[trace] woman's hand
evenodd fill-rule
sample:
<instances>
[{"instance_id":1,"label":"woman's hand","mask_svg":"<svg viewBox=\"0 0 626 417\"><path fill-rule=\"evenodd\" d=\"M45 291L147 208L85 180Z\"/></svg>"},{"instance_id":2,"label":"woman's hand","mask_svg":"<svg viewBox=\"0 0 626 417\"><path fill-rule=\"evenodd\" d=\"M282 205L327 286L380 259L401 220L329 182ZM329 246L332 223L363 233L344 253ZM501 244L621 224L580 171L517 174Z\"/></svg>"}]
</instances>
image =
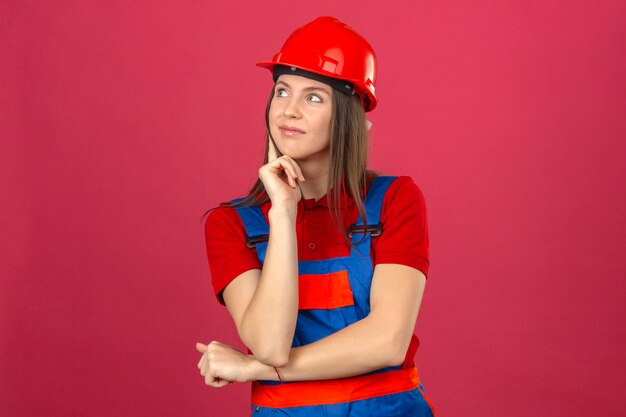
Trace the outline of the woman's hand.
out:
<instances>
[{"instance_id":1,"label":"woman's hand","mask_svg":"<svg viewBox=\"0 0 626 417\"><path fill-rule=\"evenodd\" d=\"M203 354L198 364L201 373L204 377L207 385L218 388L226 385L232 382L248 382L253 379L254 367L257 361L252 355L248 355L241 352L232 346L215 341L213 341L207 345L200 343L196 343L196 349Z\"/></svg>"},{"instance_id":2,"label":"woman's hand","mask_svg":"<svg viewBox=\"0 0 626 417\"><path fill-rule=\"evenodd\" d=\"M302 194L297 182L305 181L301 169L293 159L286 155L278 157L273 141L269 140L268 163L262 166L259 170L259 177L263 183L266 191L273 205L277 203L288 202L293 202L297 204L300 201Z\"/></svg>"}]
</instances>

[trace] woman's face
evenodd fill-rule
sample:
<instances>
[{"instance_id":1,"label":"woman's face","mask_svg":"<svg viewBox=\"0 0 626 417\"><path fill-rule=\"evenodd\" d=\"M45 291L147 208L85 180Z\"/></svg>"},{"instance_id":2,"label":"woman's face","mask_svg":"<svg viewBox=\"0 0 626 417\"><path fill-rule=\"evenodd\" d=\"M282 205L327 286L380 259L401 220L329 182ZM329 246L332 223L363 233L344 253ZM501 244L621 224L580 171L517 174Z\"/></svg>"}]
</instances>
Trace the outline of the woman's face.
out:
<instances>
[{"instance_id":1,"label":"woman's face","mask_svg":"<svg viewBox=\"0 0 626 417\"><path fill-rule=\"evenodd\" d=\"M329 156L330 142L330 129L332 113L332 88L321 82L297 75L283 74L278 78L274 87L274 93L270 104L269 119L270 131L280 151L294 159L299 160L316 159L323 160Z\"/></svg>"}]
</instances>

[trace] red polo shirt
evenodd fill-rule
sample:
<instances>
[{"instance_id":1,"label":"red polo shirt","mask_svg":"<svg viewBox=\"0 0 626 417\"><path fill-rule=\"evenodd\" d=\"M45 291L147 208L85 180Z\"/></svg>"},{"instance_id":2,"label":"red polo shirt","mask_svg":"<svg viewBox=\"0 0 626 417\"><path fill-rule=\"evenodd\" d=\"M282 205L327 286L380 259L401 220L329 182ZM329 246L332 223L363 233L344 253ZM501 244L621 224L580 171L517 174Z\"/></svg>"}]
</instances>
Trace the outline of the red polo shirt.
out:
<instances>
[{"instance_id":1,"label":"red polo shirt","mask_svg":"<svg viewBox=\"0 0 626 417\"><path fill-rule=\"evenodd\" d=\"M428 278L429 257L429 244L426 209L423 194L410 176L398 176L391 184L384 198L381 213L382 235L372 238L371 255L373 265L388 263L402 264L418 269ZM214 292L219 302L224 305L222 291L231 281L242 273L255 268L262 269L255 250L246 246L245 228L234 208L218 208L209 213L205 226L206 245ZM351 247L347 245L341 231L336 228L328 208L332 203L325 195L317 201L313 199L303 199L298 203L296 228L299 260L318 260L337 257L349 256ZM358 210L352 198L346 193L341 196L339 205L346 234L351 224L355 223L358 217ZM266 219L272 202L267 202L260 207Z\"/></svg>"}]
</instances>

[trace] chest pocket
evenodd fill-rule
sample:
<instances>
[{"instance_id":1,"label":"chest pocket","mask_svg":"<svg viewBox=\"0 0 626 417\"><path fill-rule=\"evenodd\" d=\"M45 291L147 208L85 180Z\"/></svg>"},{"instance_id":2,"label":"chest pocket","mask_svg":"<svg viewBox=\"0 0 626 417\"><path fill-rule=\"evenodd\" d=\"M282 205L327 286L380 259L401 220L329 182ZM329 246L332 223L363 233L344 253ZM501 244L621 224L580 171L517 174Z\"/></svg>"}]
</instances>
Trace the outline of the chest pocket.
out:
<instances>
[{"instance_id":1,"label":"chest pocket","mask_svg":"<svg viewBox=\"0 0 626 417\"><path fill-rule=\"evenodd\" d=\"M334 272L327 274L303 274L299 275L299 310L321 309L326 310L350 306L354 306L354 299L349 280L347 269L342 271Z\"/></svg>"},{"instance_id":2,"label":"chest pocket","mask_svg":"<svg viewBox=\"0 0 626 417\"><path fill-rule=\"evenodd\" d=\"M296 347L312 343L338 331L359 320L356 305L361 296L359 288L354 286L355 266L350 258L336 258L322 261L299 261L299 310L292 347Z\"/></svg>"}]
</instances>

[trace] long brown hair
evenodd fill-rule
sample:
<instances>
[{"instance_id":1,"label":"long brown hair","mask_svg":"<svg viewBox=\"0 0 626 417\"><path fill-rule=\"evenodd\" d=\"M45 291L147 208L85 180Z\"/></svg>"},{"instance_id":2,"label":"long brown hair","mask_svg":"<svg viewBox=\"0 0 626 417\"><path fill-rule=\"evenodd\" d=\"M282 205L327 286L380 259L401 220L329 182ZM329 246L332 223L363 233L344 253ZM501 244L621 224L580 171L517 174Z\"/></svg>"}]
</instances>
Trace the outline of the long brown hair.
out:
<instances>
[{"instance_id":1,"label":"long brown hair","mask_svg":"<svg viewBox=\"0 0 626 417\"><path fill-rule=\"evenodd\" d=\"M367 190L372 179L380 174L375 171L367 169L368 146L368 135L365 112L359 95L348 96L333 90L330 142L330 163L327 190L329 205L329 210L334 222L346 239L346 244L352 245L352 240L345 231L339 210L339 201L342 194L347 191L354 201L365 226L368 225L361 190ZM203 217L216 208L241 206L246 207L264 204L270 200L260 179L257 180L245 198L237 203L225 202L223 206L215 207L207 211ZM273 97L276 91L273 85L267 104L265 114L267 137L265 153L263 164L268 164L270 140L274 141L269 126L269 114ZM283 155L276 147L278 157Z\"/></svg>"}]
</instances>

